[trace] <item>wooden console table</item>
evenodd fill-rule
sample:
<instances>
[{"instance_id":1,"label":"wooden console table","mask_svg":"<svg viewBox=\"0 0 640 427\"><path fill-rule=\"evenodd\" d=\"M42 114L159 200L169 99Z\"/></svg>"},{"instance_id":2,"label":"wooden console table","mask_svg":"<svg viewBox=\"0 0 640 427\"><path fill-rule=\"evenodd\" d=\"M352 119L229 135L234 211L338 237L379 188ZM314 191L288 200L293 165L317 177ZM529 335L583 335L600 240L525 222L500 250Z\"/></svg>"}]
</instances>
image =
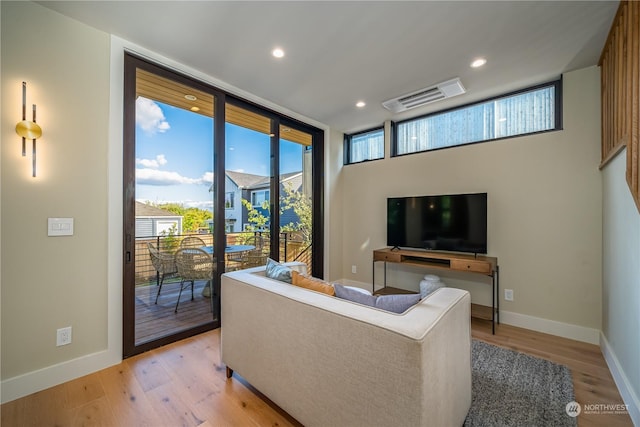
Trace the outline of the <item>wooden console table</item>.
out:
<instances>
[{"instance_id":1,"label":"wooden console table","mask_svg":"<svg viewBox=\"0 0 640 427\"><path fill-rule=\"evenodd\" d=\"M472 317L484 319L492 321L492 333L495 334L495 326L499 321L499 269L496 257L479 256L430 251L425 251L386 248L373 251L373 288L375 292L375 262L384 262L384 287L387 288L387 263L393 263L433 269L439 269L484 275L492 278L492 306L488 307L472 303Z\"/></svg>"}]
</instances>

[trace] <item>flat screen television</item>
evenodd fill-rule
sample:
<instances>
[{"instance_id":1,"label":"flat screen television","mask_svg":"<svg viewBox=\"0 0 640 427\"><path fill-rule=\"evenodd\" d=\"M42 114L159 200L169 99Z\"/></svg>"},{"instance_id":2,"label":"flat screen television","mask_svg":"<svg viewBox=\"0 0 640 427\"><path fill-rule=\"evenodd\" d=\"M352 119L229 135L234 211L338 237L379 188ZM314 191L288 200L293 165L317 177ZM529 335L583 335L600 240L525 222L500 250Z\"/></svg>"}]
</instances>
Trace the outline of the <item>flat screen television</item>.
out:
<instances>
[{"instance_id":1,"label":"flat screen television","mask_svg":"<svg viewBox=\"0 0 640 427\"><path fill-rule=\"evenodd\" d=\"M474 253L479 254L487 254L487 193L441 195L410 197L395 197L387 199L387 246Z\"/></svg>"}]
</instances>

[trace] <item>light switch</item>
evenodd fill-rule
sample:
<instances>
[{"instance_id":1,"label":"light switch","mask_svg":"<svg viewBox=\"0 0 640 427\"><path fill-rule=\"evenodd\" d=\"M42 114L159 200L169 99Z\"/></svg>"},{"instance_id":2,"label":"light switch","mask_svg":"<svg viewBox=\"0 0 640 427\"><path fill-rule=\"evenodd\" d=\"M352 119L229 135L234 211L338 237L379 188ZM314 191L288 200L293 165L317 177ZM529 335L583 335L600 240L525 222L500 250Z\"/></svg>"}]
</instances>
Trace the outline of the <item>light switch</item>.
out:
<instances>
[{"instance_id":1,"label":"light switch","mask_svg":"<svg viewBox=\"0 0 640 427\"><path fill-rule=\"evenodd\" d=\"M48 218L48 236L69 236L73 235L74 218Z\"/></svg>"}]
</instances>

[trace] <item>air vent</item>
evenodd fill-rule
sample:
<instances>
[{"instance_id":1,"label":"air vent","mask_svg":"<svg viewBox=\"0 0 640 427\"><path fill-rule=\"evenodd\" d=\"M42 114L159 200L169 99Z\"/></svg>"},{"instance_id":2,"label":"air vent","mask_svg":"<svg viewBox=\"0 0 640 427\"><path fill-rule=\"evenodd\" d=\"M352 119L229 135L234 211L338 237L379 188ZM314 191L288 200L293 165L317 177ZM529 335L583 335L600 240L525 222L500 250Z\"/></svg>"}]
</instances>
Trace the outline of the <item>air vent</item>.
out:
<instances>
[{"instance_id":1,"label":"air vent","mask_svg":"<svg viewBox=\"0 0 640 427\"><path fill-rule=\"evenodd\" d=\"M395 113L401 112L437 101L465 93L466 91L459 78L455 78L424 89L419 90L396 98L385 101L382 104L385 108Z\"/></svg>"}]
</instances>

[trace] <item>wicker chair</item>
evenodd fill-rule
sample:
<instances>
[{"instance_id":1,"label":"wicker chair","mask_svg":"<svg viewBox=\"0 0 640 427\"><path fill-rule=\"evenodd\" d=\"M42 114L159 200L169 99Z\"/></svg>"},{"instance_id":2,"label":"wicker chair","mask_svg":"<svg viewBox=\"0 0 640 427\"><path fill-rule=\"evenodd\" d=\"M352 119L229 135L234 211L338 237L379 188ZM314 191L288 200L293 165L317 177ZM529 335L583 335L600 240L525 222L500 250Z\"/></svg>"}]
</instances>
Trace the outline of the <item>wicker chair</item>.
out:
<instances>
[{"instance_id":1,"label":"wicker chair","mask_svg":"<svg viewBox=\"0 0 640 427\"><path fill-rule=\"evenodd\" d=\"M243 269L265 265L267 261L267 255L257 248L256 250L247 251L244 255L242 259L242 264L241 268Z\"/></svg>"},{"instance_id":2,"label":"wicker chair","mask_svg":"<svg viewBox=\"0 0 640 427\"><path fill-rule=\"evenodd\" d=\"M249 245L255 246L255 249L260 251L268 256L269 254L269 250L268 239L266 239L261 235L254 235L247 238L244 244Z\"/></svg>"},{"instance_id":3,"label":"wicker chair","mask_svg":"<svg viewBox=\"0 0 640 427\"><path fill-rule=\"evenodd\" d=\"M162 252L157 249L153 243L149 242L147 244L152 264L156 270L159 276L159 286L155 302L156 304L165 278L169 276L174 276L177 272L177 268L174 256L172 253Z\"/></svg>"},{"instance_id":4,"label":"wicker chair","mask_svg":"<svg viewBox=\"0 0 640 427\"><path fill-rule=\"evenodd\" d=\"M212 308L213 306L213 281L215 274L216 267L215 258L201 248L191 247L193 248L182 248L178 249L175 255L175 260L178 274L181 278L180 289L174 312L177 313L177 311L182 291L186 287L185 283L191 282L191 300L194 300L194 284L196 280L206 280L211 292Z\"/></svg>"},{"instance_id":5,"label":"wicker chair","mask_svg":"<svg viewBox=\"0 0 640 427\"><path fill-rule=\"evenodd\" d=\"M180 248L200 248L206 246L206 244L203 240L198 237L190 236L186 236L180 243Z\"/></svg>"}]
</instances>

